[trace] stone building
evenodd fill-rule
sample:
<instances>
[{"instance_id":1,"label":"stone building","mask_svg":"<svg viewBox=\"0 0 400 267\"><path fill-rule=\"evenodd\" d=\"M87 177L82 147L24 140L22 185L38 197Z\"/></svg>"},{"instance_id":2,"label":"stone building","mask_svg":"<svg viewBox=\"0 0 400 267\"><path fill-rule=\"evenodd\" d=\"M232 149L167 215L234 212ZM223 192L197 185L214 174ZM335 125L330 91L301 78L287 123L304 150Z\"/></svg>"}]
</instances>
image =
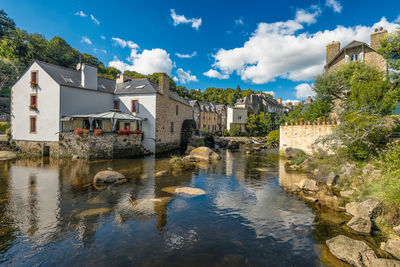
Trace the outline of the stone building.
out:
<instances>
[{"instance_id":1,"label":"stone building","mask_svg":"<svg viewBox=\"0 0 400 267\"><path fill-rule=\"evenodd\" d=\"M132 156L140 154L141 147L153 153L157 153L174 148L178 148L187 129L191 127L193 121L192 108L187 101L169 90L169 77L161 72L158 85L146 79L134 79L121 74L115 81L97 76L97 68L86 64L79 64L76 70L70 69L35 60L11 89L11 132L12 138L22 151L54 156L73 156L74 151L88 151L78 157L85 157L85 153L98 157ZM135 135L129 138L118 138L118 135L131 133ZM75 134L86 138L70 138ZM97 136L96 132L103 132ZM81 134L74 133L75 130Z\"/></svg>"},{"instance_id":2,"label":"stone building","mask_svg":"<svg viewBox=\"0 0 400 267\"><path fill-rule=\"evenodd\" d=\"M197 125L197 129L201 132L213 132L224 131L228 125L226 123L227 119L227 111L226 106L222 104L218 104L207 102L203 102L196 100L190 100L189 102L193 109L193 118Z\"/></svg>"},{"instance_id":3,"label":"stone building","mask_svg":"<svg viewBox=\"0 0 400 267\"><path fill-rule=\"evenodd\" d=\"M340 46L340 42L334 41L326 46L326 59L325 72L329 73L336 70L341 66L346 63L355 62L364 62L372 65L384 72L388 71L387 70L387 65L385 60L377 51L380 45L380 40L387 34L387 30L385 30L381 27L380 29L376 29L370 36L370 44L354 40L342 48Z\"/></svg>"}]
</instances>

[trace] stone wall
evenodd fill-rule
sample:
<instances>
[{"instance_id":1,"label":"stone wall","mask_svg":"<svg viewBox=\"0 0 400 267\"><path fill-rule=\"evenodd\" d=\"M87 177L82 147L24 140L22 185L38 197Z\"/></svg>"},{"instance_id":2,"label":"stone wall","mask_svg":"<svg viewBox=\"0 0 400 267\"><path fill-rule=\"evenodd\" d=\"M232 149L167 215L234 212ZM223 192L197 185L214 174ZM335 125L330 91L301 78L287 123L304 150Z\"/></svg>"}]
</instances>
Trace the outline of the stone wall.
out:
<instances>
[{"instance_id":1,"label":"stone wall","mask_svg":"<svg viewBox=\"0 0 400 267\"><path fill-rule=\"evenodd\" d=\"M145 151L141 145L141 134L122 135L120 136L114 133L107 133L97 136L90 134L86 136L79 136L74 133L62 133L60 137L58 157L72 157L92 159L107 158L114 158L137 157L145 154Z\"/></svg>"},{"instance_id":2,"label":"stone wall","mask_svg":"<svg viewBox=\"0 0 400 267\"><path fill-rule=\"evenodd\" d=\"M136 157L144 155L148 153L141 145L142 134L121 135L121 136L114 133L107 133L97 136L93 135L92 133L85 136L79 136L74 133L60 133L60 142L47 142L25 141L15 141L16 145L21 151L21 152L30 156L42 156L46 146L49 149L50 157L61 158L75 158L90 159L113 158Z\"/></svg>"},{"instance_id":3,"label":"stone wall","mask_svg":"<svg viewBox=\"0 0 400 267\"><path fill-rule=\"evenodd\" d=\"M284 151L288 147L300 149L309 154L313 153L313 148L317 139L332 133L332 125L294 125L292 126L289 125L285 126L280 126L280 147L279 145L280 150Z\"/></svg>"},{"instance_id":4,"label":"stone wall","mask_svg":"<svg viewBox=\"0 0 400 267\"><path fill-rule=\"evenodd\" d=\"M192 112L192 107L179 102L172 99L167 95L157 94L156 99L156 153L160 153L178 148L180 144L182 124L187 119L193 119ZM178 116L176 113L176 106L178 106ZM173 123L173 128L171 131L171 123Z\"/></svg>"}]
</instances>

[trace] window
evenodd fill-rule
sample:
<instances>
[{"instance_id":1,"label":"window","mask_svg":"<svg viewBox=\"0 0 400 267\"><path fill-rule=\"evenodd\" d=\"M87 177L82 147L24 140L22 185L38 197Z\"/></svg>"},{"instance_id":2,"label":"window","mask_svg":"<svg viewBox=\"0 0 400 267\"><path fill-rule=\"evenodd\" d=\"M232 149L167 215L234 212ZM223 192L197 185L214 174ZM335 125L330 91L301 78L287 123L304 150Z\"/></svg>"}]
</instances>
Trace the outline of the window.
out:
<instances>
[{"instance_id":1,"label":"window","mask_svg":"<svg viewBox=\"0 0 400 267\"><path fill-rule=\"evenodd\" d=\"M124 128L125 130L129 130L130 128L130 123L125 122L124 124Z\"/></svg>"},{"instance_id":2,"label":"window","mask_svg":"<svg viewBox=\"0 0 400 267\"><path fill-rule=\"evenodd\" d=\"M132 100L131 105L131 112L134 113L139 113L139 101L137 100Z\"/></svg>"},{"instance_id":3,"label":"window","mask_svg":"<svg viewBox=\"0 0 400 267\"><path fill-rule=\"evenodd\" d=\"M238 120L241 120L243 118L240 116L238 116Z\"/></svg>"},{"instance_id":4,"label":"window","mask_svg":"<svg viewBox=\"0 0 400 267\"><path fill-rule=\"evenodd\" d=\"M351 61L357 61L358 59L358 55L357 54L353 54L352 56L351 54Z\"/></svg>"},{"instance_id":5,"label":"window","mask_svg":"<svg viewBox=\"0 0 400 267\"><path fill-rule=\"evenodd\" d=\"M36 86L38 83L38 72L36 71L32 71L31 74L31 83L32 87L34 85Z\"/></svg>"},{"instance_id":6,"label":"window","mask_svg":"<svg viewBox=\"0 0 400 267\"><path fill-rule=\"evenodd\" d=\"M171 133L175 132L174 131L174 124L175 123L171 122Z\"/></svg>"},{"instance_id":7,"label":"window","mask_svg":"<svg viewBox=\"0 0 400 267\"><path fill-rule=\"evenodd\" d=\"M178 105L176 105L176 114L178 117L178 109L179 109Z\"/></svg>"},{"instance_id":8,"label":"window","mask_svg":"<svg viewBox=\"0 0 400 267\"><path fill-rule=\"evenodd\" d=\"M30 119L30 133L36 133L37 131L37 117L35 116L31 116Z\"/></svg>"},{"instance_id":9,"label":"window","mask_svg":"<svg viewBox=\"0 0 400 267\"><path fill-rule=\"evenodd\" d=\"M31 94L30 97L30 107L29 105L30 110L36 110L37 108L37 95L35 94Z\"/></svg>"},{"instance_id":10,"label":"window","mask_svg":"<svg viewBox=\"0 0 400 267\"><path fill-rule=\"evenodd\" d=\"M118 100L114 100L114 108L115 110L119 110L120 108L120 101Z\"/></svg>"}]
</instances>

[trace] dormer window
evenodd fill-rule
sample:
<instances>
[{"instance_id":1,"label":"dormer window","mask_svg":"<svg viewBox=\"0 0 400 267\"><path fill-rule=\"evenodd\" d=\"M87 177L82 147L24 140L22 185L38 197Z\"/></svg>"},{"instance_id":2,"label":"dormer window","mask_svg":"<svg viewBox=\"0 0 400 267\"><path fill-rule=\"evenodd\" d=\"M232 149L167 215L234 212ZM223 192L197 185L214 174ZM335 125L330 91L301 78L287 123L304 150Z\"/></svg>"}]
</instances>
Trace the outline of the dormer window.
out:
<instances>
[{"instance_id":1,"label":"dormer window","mask_svg":"<svg viewBox=\"0 0 400 267\"><path fill-rule=\"evenodd\" d=\"M31 79L30 84L32 88L36 88L38 85L38 71L31 71Z\"/></svg>"},{"instance_id":2,"label":"dormer window","mask_svg":"<svg viewBox=\"0 0 400 267\"><path fill-rule=\"evenodd\" d=\"M358 54L352 54L351 57L351 61L354 62L358 60Z\"/></svg>"},{"instance_id":3,"label":"dormer window","mask_svg":"<svg viewBox=\"0 0 400 267\"><path fill-rule=\"evenodd\" d=\"M114 100L113 105L114 103L114 108L115 110L119 110L120 108L120 101L118 100Z\"/></svg>"},{"instance_id":4,"label":"dormer window","mask_svg":"<svg viewBox=\"0 0 400 267\"><path fill-rule=\"evenodd\" d=\"M139 113L139 101L137 100L132 100L131 105L131 112L133 113L137 113L135 114Z\"/></svg>"}]
</instances>

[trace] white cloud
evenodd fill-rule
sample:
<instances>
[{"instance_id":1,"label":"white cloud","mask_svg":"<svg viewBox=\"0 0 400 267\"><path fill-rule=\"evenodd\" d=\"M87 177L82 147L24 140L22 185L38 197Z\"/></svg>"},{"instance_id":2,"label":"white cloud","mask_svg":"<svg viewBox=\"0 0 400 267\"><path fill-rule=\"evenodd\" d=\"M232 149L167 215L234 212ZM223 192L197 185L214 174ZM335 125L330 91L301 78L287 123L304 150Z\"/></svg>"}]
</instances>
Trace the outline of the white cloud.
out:
<instances>
[{"instance_id":1,"label":"white cloud","mask_svg":"<svg viewBox=\"0 0 400 267\"><path fill-rule=\"evenodd\" d=\"M106 37L103 35L99 36L102 38L100 39L106 40Z\"/></svg>"},{"instance_id":2,"label":"white cloud","mask_svg":"<svg viewBox=\"0 0 400 267\"><path fill-rule=\"evenodd\" d=\"M100 21L98 21L91 13L90 16L90 17L93 22L97 25L101 24L100 23Z\"/></svg>"},{"instance_id":3,"label":"white cloud","mask_svg":"<svg viewBox=\"0 0 400 267\"><path fill-rule=\"evenodd\" d=\"M215 55L213 55L214 59L213 69L205 73L206 76L217 78L218 73L222 73L227 77L234 72L241 77L242 81L249 81L256 84L263 84L274 80L278 77L295 81L310 81L323 71L323 67L325 63L325 52L326 44L333 40L340 41L343 46L353 40L357 40L369 43L370 36L374 28L382 26L389 31L393 30L397 27L396 23L388 22L385 17L373 25L369 26L360 25L352 27L337 26L336 29L320 31L313 33L301 32L303 33L296 33L304 28L303 24L314 20L297 17L302 23L295 20L281 21L270 23L260 23L255 31L242 47L230 49L219 49Z\"/></svg>"},{"instance_id":4,"label":"white cloud","mask_svg":"<svg viewBox=\"0 0 400 267\"><path fill-rule=\"evenodd\" d=\"M332 8L336 13L340 13L342 9L342 7L341 3L337 0L326 0L326 1L325 5L329 7L333 7Z\"/></svg>"},{"instance_id":5,"label":"white cloud","mask_svg":"<svg viewBox=\"0 0 400 267\"><path fill-rule=\"evenodd\" d=\"M197 55L197 52L195 51L191 54L185 54L175 53L176 56L180 58L191 58Z\"/></svg>"},{"instance_id":6,"label":"white cloud","mask_svg":"<svg viewBox=\"0 0 400 267\"><path fill-rule=\"evenodd\" d=\"M74 14L75 15L82 17L87 17L87 16L83 11L79 11Z\"/></svg>"},{"instance_id":7,"label":"white cloud","mask_svg":"<svg viewBox=\"0 0 400 267\"><path fill-rule=\"evenodd\" d=\"M313 6L310 8L312 12L308 11L304 9L298 9L296 12L296 16L295 18L296 22L301 23L312 24L317 22L316 17L320 15L321 11L317 6Z\"/></svg>"},{"instance_id":8,"label":"white cloud","mask_svg":"<svg viewBox=\"0 0 400 267\"><path fill-rule=\"evenodd\" d=\"M172 17L174 24L172 25L176 26L180 24L191 24L191 26L197 30L198 30L202 23L202 19L200 18L196 19L196 18L187 19L184 15L177 15L174 9L172 9L170 10L171 14L171 19Z\"/></svg>"},{"instance_id":9,"label":"white cloud","mask_svg":"<svg viewBox=\"0 0 400 267\"><path fill-rule=\"evenodd\" d=\"M296 93L296 97L299 99L303 99L308 97L309 96L315 96L315 91L312 90L312 85L311 85L307 83L301 83L295 87Z\"/></svg>"},{"instance_id":10,"label":"white cloud","mask_svg":"<svg viewBox=\"0 0 400 267\"><path fill-rule=\"evenodd\" d=\"M217 71L218 70L211 69L207 71L202 74L210 78L224 79L228 79L229 77L229 75L227 74L223 74Z\"/></svg>"},{"instance_id":11,"label":"white cloud","mask_svg":"<svg viewBox=\"0 0 400 267\"><path fill-rule=\"evenodd\" d=\"M172 79L176 82L180 81L179 80L175 75Z\"/></svg>"},{"instance_id":12,"label":"white cloud","mask_svg":"<svg viewBox=\"0 0 400 267\"><path fill-rule=\"evenodd\" d=\"M103 49L101 49L93 48L93 52L96 53L100 53L107 54L107 51Z\"/></svg>"},{"instance_id":13,"label":"white cloud","mask_svg":"<svg viewBox=\"0 0 400 267\"><path fill-rule=\"evenodd\" d=\"M181 68L178 68L176 72L177 76L178 76L177 78L180 83L185 84L191 82L198 82L198 80L196 76L195 75L191 75L191 71L185 71Z\"/></svg>"},{"instance_id":14,"label":"white cloud","mask_svg":"<svg viewBox=\"0 0 400 267\"><path fill-rule=\"evenodd\" d=\"M244 23L243 18L241 17L239 18L234 21L236 25L243 25Z\"/></svg>"},{"instance_id":15,"label":"white cloud","mask_svg":"<svg viewBox=\"0 0 400 267\"><path fill-rule=\"evenodd\" d=\"M275 92L271 91L263 91L263 93L272 95L273 97L275 94Z\"/></svg>"},{"instance_id":16,"label":"white cloud","mask_svg":"<svg viewBox=\"0 0 400 267\"><path fill-rule=\"evenodd\" d=\"M86 36L82 36L81 38L81 42L84 43L91 45L92 44L91 40L87 37Z\"/></svg>"},{"instance_id":17,"label":"white cloud","mask_svg":"<svg viewBox=\"0 0 400 267\"><path fill-rule=\"evenodd\" d=\"M131 49L131 54L128 58L129 63L124 62L115 57L108 65L116 68L122 71L129 70L138 72L145 75L154 73L155 72L164 72L170 74L173 67L173 63L171 59L169 54L163 49L156 48L150 50L144 49L141 54L135 49Z\"/></svg>"},{"instance_id":18,"label":"white cloud","mask_svg":"<svg viewBox=\"0 0 400 267\"><path fill-rule=\"evenodd\" d=\"M137 49L140 47L137 44L131 41L126 41L122 39L114 37L110 38L115 42L115 44L123 48L127 47L131 49Z\"/></svg>"}]
</instances>

